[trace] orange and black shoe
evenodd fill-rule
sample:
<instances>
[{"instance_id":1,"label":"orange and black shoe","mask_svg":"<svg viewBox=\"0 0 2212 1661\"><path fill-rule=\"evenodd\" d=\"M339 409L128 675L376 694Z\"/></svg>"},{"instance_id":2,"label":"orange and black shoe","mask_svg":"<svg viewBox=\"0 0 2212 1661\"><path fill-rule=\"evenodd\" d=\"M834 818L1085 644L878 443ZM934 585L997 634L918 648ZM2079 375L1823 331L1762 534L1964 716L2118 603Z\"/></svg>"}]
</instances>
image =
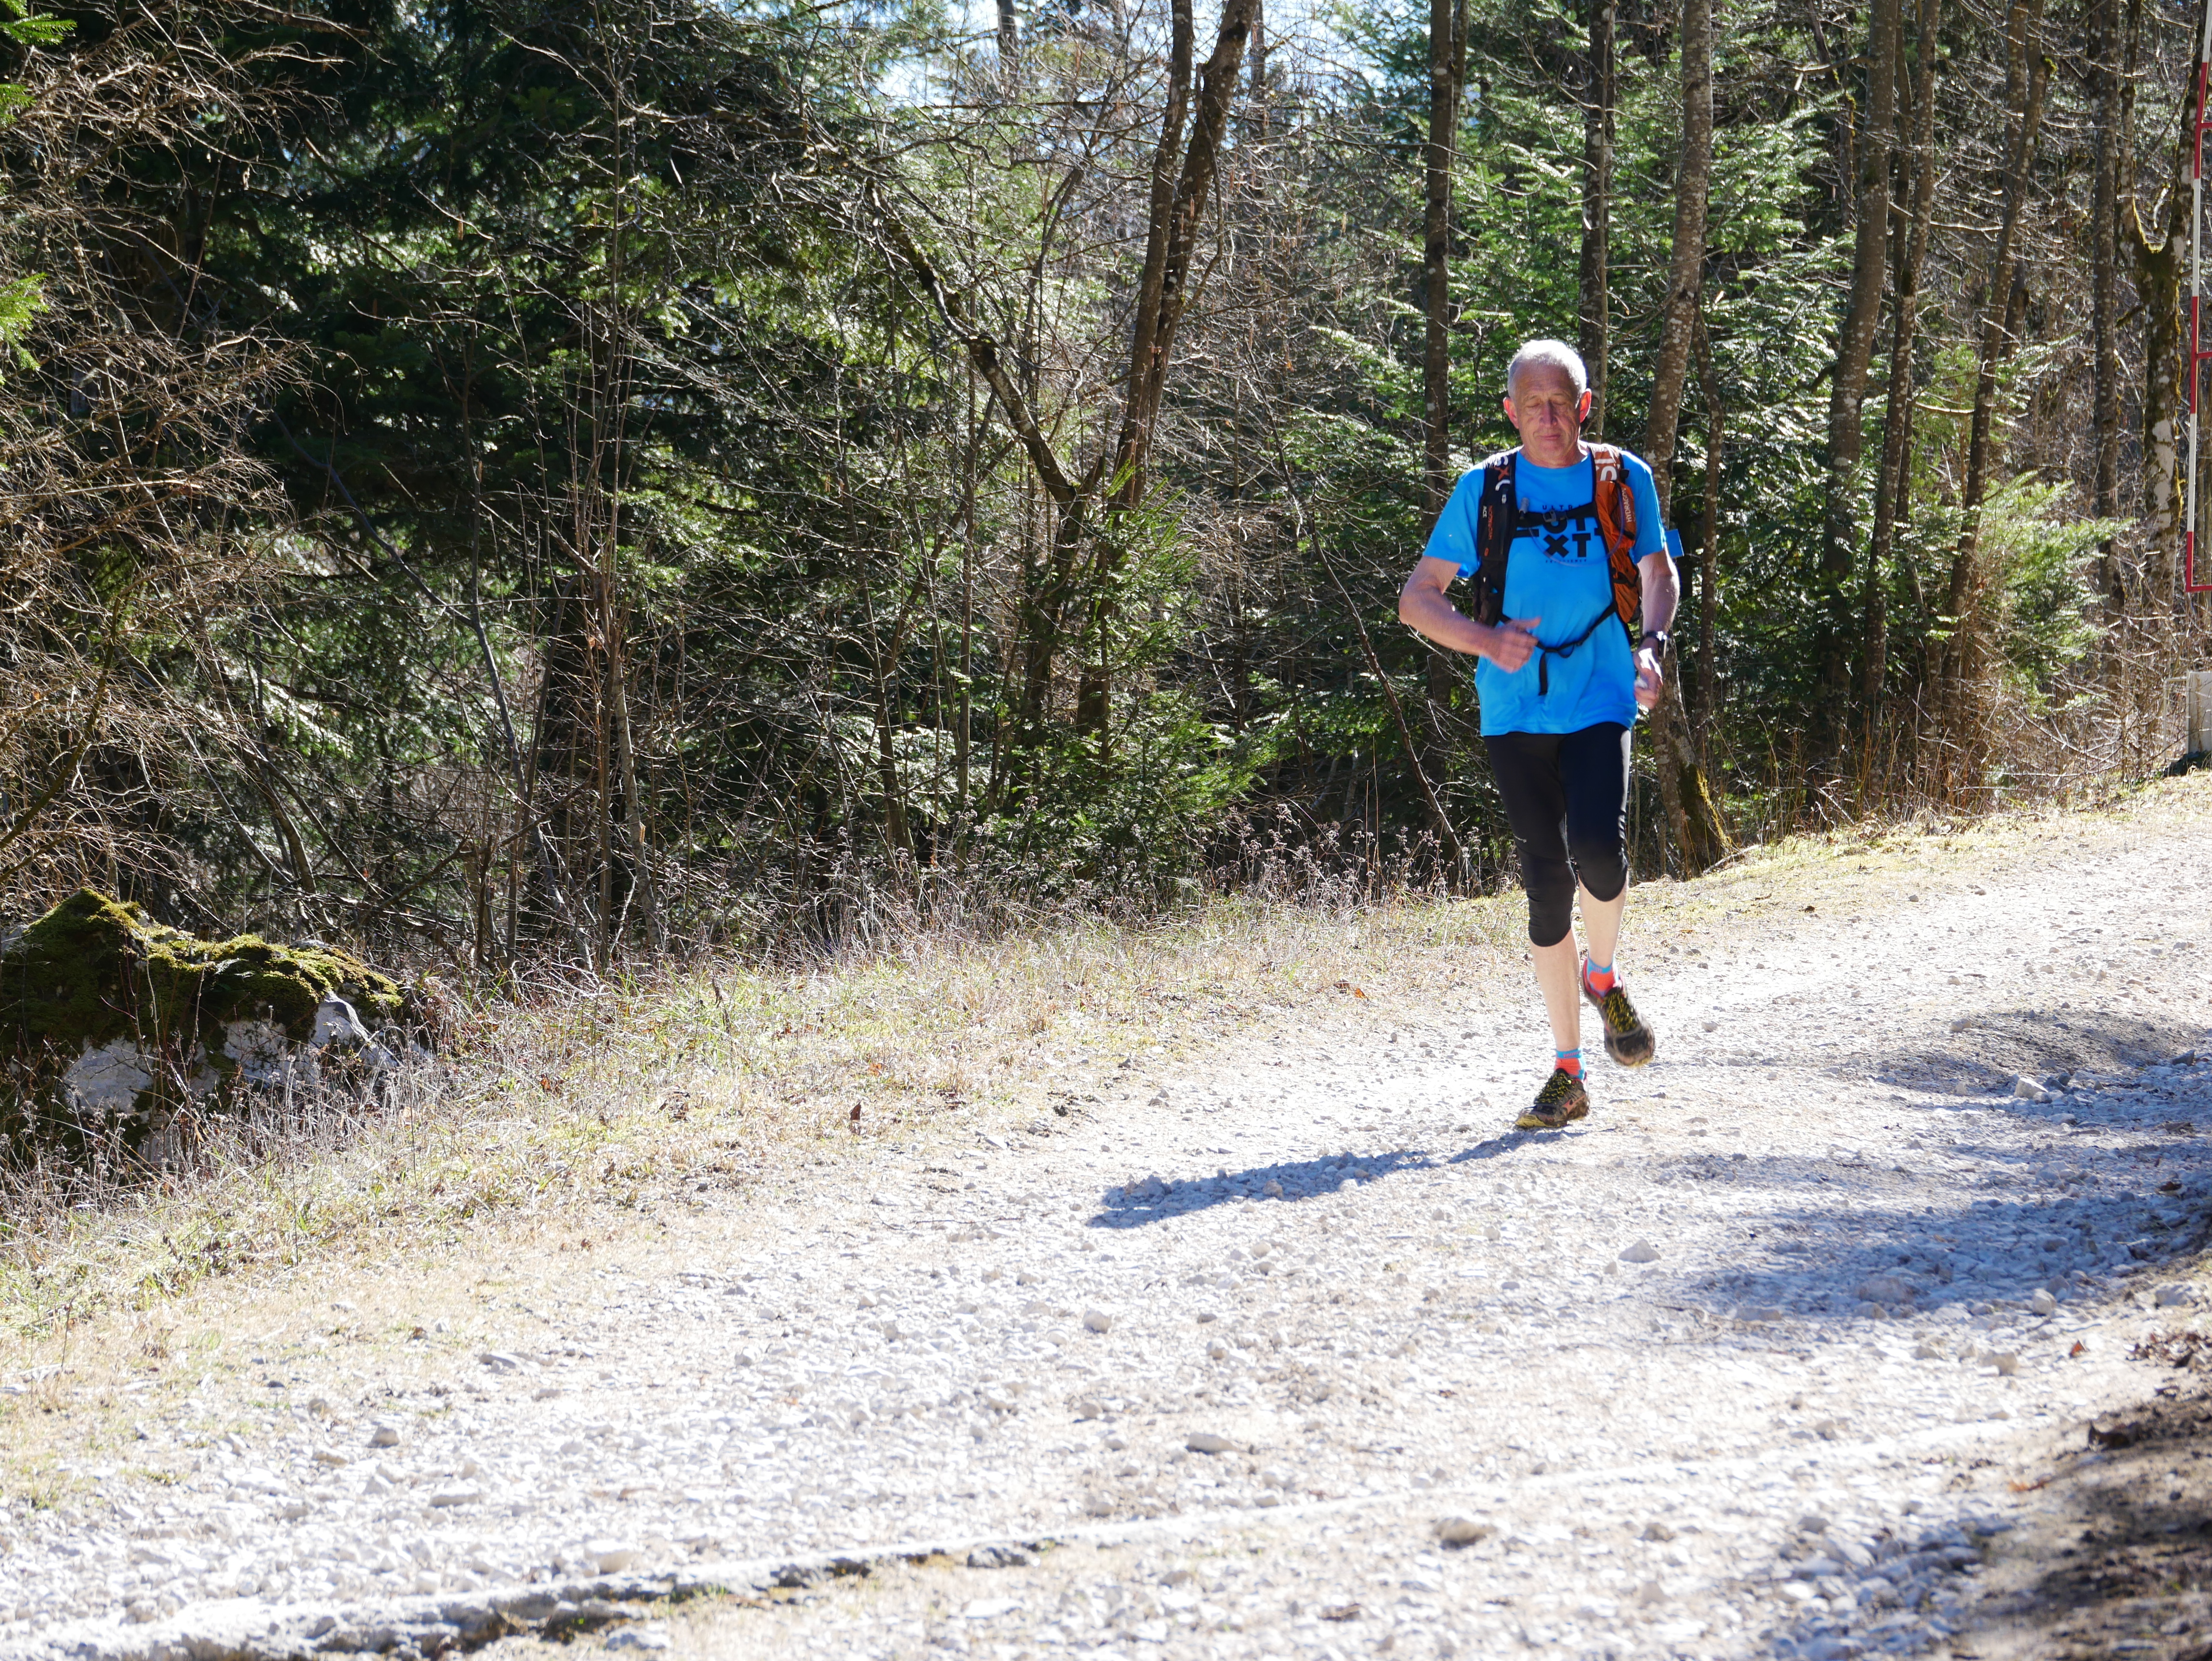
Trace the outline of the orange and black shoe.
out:
<instances>
[{"instance_id":1,"label":"orange and black shoe","mask_svg":"<svg viewBox=\"0 0 2212 1661\"><path fill-rule=\"evenodd\" d=\"M1578 977L1584 998L1600 1013L1604 1030L1604 1042L1607 1053L1616 1064L1628 1069L1641 1067L1651 1062L1656 1046L1653 1034L1640 1018L1617 977L1610 989L1600 994L1590 984L1589 962L1584 957Z\"/></svg>"},{"instance_id":2,"label":"orange and black shoe","mask_svg":"<svg viewBox=\"0 0 2212 1661\"><path fill-rule=\"evenodd\" d=\"M1581 1076L1561 1068L1555 1069L1530 1106L1516 1120L1516 1129L1555 1129L1588 1116L1590 1105L1588 1092Z\"/></svg>"}]
</instances>

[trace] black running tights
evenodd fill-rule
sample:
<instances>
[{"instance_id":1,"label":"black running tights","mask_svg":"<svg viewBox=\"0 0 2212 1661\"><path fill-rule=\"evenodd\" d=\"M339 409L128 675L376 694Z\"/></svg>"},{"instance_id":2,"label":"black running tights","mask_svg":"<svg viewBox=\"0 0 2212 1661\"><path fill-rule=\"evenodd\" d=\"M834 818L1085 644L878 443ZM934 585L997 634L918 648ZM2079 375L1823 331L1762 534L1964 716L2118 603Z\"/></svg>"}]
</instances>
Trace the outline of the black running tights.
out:
<instances>
[{"instance_id":1,"label":"black running tights","mask_svg":"<svg viewBox=\"0 0 2212 1661\"><path fill-rule=\"evenodd\" d=\"M1565 734L1510 733L1485 739L1517 849L1528 903L1530 940L1537 946L1554 946L1569 934L1577 880L1596 899L1607 902L1621 894L1626 881L1626 842L1629 769L1630 730L1618 722L1603 722Z\"/></svg>"}]
</instances>

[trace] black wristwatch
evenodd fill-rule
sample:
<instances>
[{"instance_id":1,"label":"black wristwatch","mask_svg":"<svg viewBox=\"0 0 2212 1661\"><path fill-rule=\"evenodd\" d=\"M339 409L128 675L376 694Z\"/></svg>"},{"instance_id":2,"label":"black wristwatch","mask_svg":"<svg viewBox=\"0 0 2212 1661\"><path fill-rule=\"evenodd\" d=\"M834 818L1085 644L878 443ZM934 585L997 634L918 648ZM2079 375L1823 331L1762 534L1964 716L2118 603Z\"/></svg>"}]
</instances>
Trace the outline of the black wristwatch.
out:
<instances>
[{"instance_id":1,"label":"black wristwatch","mask_svg":"<svg viewBox=\"0 0 2212 1661\"><path fill-rule=\"evenodd\" d=\"M1646 647L1653 648L1658 656L1663 659L1671 646L1671 636L1664 630L1648 630L1644 633L1638 643L1638 651Z\"/></svg>"}]
</instances>

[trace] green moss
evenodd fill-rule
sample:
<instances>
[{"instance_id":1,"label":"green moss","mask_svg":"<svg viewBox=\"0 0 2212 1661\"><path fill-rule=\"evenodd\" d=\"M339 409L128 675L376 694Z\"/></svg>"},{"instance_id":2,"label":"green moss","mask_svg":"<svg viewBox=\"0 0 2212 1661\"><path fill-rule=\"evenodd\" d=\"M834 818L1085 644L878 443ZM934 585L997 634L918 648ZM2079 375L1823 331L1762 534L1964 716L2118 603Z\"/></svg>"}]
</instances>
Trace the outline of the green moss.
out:
<instances>
[{"instance_id":1,"label":"green moss","mask_svg":"<svg viewBox=\"0 0 2212 1661\"><path fill-rule=\"evenodd\" d=\"M0 957L0 1156L28 1144L49 1146L75 1158L105 1136L134 1146L164 1115L185 1105L175 1084L212 1068L220 1080L237 1070L222 1052L228 1023L266 1020L297 1043L312 1037L317 1008L332 993L347 999L371 1029L406 1013L406 997L398 985L346 952L322 946L279 946L252 934L210 942L151 921L138 907L83 889L38 919ZM157 1083L141 1095L123 1124L83 1124L56 1088L62 1073L88 1050L125 1038L156 1062Z\"/></svg>"},{"instance_id":2,"label":"green moss","mask_svg":"<svg viewBox=\"0 0 2212 1661\"><path fill-rule=\"evenodd\" d=\"M347 998L372 1027L400 1014L404 1000L398 985L345 952L323 946L285 947L250 934L217 941L202 940L148 919L139 907L82 889L33 923L0 960L0 1019L9 1043L18 1050L43 1048L74 1058L86 1049L125 1036L167 1049L196 1035L219 1053L225 1023L245 1019L269 1020L297 1041L311 1037L316 1008L332 992Z\"/></svg>"}]
</instances>

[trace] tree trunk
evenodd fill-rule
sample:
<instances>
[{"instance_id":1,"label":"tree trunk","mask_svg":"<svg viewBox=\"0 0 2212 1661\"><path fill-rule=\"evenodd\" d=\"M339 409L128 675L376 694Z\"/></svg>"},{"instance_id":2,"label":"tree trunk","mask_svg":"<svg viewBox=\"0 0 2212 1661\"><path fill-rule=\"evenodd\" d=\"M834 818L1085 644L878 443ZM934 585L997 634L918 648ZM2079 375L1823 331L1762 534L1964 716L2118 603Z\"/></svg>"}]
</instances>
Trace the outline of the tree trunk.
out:
<instances>
[{"instance_id":1,"label":"tree trunk","mask_svg":"<svg viewBox=\"0 0 2212 1661\"><path fill-rule=\"evenodd\" d=\"M1905 466L1916 406L1915 369L1918 296L1932 223L1936 168L1934 143L1942 0L1918 0L1913 75L1903 75L1903 41L1899 40L1899 84L1908 94L1911 130L1906 152L1912 212L1897 258L1893 340L1872 523L1864 579L1861 700L1870 713L1881 707L1887 673L1887 575L1899 523L1905 516L1910 483Z\"/></svg>"},{"instance_id":2,"label":"tree trunk","mask_svg":"<svg viewBox=\"0 0 2212 1661\"><path fill-rule=\"evenodd\" d=\"M1672 460L1678 429L1680 401L1691 354L1700 295L1712 157L1711 0L1683 0L1680 52L1682 122L1676 184L1671 259L1645 435L1645 456L1654 472L1663 518L1670 500Z\"/></svg>"},{"instance_id":3,"label":"tree trunk","mask_svg":"<svg viewBox=\"0 0 2212 1661\"><path fill-rule=\"evenodd\" d=\"M1123 417L1107 478L1111 508L1117 511L1138 505L1144 496L1152 446L1163 401L1173 341L1186 304L1200 227L1218 168L1220 148L1240 78L1240 65L1259 0L1224 0L1214 49L1199 72L1195 114L1178 177L1173 166L1189 100L1190 0L1173 0L1176 31L1169 109L1156 156L1146 256L1139 280ZM1087 628L1095 645L1079 684L1076 715L1078 732L1103 739L1110 711L1111 674L1106 636L1113 620L1112 580L1124 557L1121 542L1111 535L1099 539L1091 570L1097 596Z\"/></svg>"},{"instance_id":4,"label":"tree trunk","mask_svg":"<svg viewBox=\"0 0 2212 1661\"><path fill-rule=\"evenodd\" d=\"M1213 52L1199 72L1196 113L1178 177L1173 168L1189 98L1190 0L1173 0L1176 21L1170 107L1156 157L1146 261L1140 275L1127 397L1111 469L1115 504L1131 507L1142 500L1151 447L1164 390L1166 368L1184 307L1198 232L1216 173L1219 150L1258 0L1224 0Z\"/></svg>"},{"instance_id":5,"label":"tree trunk","mask_svg":"<svg viewBox=\"0 0 2212 1661\"><path fill-rule=\"evenodd\" d=\"M2145 471L2143 508L2152 525L2144 585L2152 606L2162 611L2173 604L2184 528L2180 442L2185 396L2183 378L2185 351L2182 284L2185 266L2191 198L2189 170L2199 65L2193 64L2186 84L2191 93L2182 100L2177 135L2165 187L2165 216L2155 236L2143 227L2140 201L2130 201L2131 240L2136 284L2144 315L2145 385L2142 420Z\"/></svg>"},{"instance_id":6,"label":"tree trunk","mask_svg":"<svg viewBox=\"0 0 2212 1661\"><path fill-rule=\"evenodd\" d=\"M1589 0L1588 52L1583 93L1585 129L1579 271L1578 348L1588 369L1593 401L1585 435L1594 441L1602 436L1606 415L1609 334L1609 227L1613 176L1616 77L1614 55L1615 0Z\"/></svg>"},{"instance_id":7,"label":"tree trunk","mask_svg":"<svg viewBox=\"0 0 2212 1661\"><path fill-rule=\"evenodd\" d=\"M1863 440L1863 406L1885 287L1890 246L1891 157L1895 124L1895 70L1902 0L1875 0L1869 19L1865 108L1856 137L1853 270L1832 380L1825 458L1827 474L1819 590L1825 716L1817 744L1829 756L1841 736L1850 661L1851 618L1846 589L1856 560L1856 506Z\"/></svg>"},{"instance_id":8,"label":"tree trunk","mask_svg":"<svg viewBox=\"0 0 2212 1661\"><path fill-rule=\"evenodd\" d=\"M2044 106L2049 66L2034 38L2041 21L2043 0L2008 0L2007 87L2009 133L1999 234L1981 304L1979 362L1970 428L1966 471L1960 491L1961 526L1946 593L1945 611L1954 630L1944 654L1939 693L1948 720L1961 734L1976 722L1968 689L1978 670L1978 610L1984 581L1979 545L1981 510L1988 484L1999 369L2012 344L2008 329L2015 279L2015 246Z\"/></svg>"},{"instance_id":9,"label":"tree trunk","mask_svg":"<svg viewBox=\"0 0 2212 1661\"><path fill-rule=\"evenodd\" d=\"M1011 83L1018 69L1020 44L1019 23L1015 0L998 0L996 41L998 64L1002 82Z\"/></svg>"},{"instance_id":10,"label":"tree trunk","mask_svg":"<svg viewBox=\"0 0 2212 1661\"><path fill-rule=\"evenodd\" d=\"M1450 296L1449 262L1451 198L1464 60L1463 12L1453 0L1431 0L1429 131L1425 154L1424 278L1426 319L1423 372L1425 429L1424 470L1425 496L1422 528L1424 538L1440 514L1455 482L1450 468L1449 386Z\"/></svg>"},{"instance_id":11,"label":"tree trunk","mask_svg":"<svg viewBox=\"0 0 2212 1661\"><path fill-rule=\"evenodd\" d=\"M1426 322L1423 368L1425 432L1423 539L1435 525L1455 483L1450 456L1450 324L1449 262L1450 214L1465 58L1465 0L1431 0L1430 130L1425 155L1424 283ZM1441 778L1448 770L1450 727L1449 701L1462 676L1450 654L1431 648L1426 653L1422 766Z\"/></svg>"},{"instance_id":12,"label":"tree trunk","mask_svg":"<svg viewBox=\"0 0 2212 1661\"><path fill-rule=\"evenodd\" d=\"M1705 506L1697 564L1698 601L1695 751L1700 765L1709 770L1712 764L1711 738L1717 727L1717 697L1715 649L1719 510L1725 411L1711 355L1708 333L1701 313L1697 339L1700 384L1706 406L1707 445Z\"/></svg>"},{"instance_id":13,"label":"tree trunk","mask_svg":"<svg viewBox=\"0 0 2212 1661\"><path fill-rule=\"evenodd\" d=\"M1668 516L1680 402L1698 314L1712 151L1711 20L1711 0L1683 0L1680 52L1683 111L1670 273L1646 435L1647 457L1654 472L1663 522ZM1664 696L1652 715L1653 741L1664 805L1686 875L1708 868L1727 853L1727 837L1687 733L1677 677L1669 674Z\"/></svg>"},{"instance_id":14,"label":"tree trunk","mask_svg":"<svg viewBox=\"0 0 2212 1661\"><path fill-rule=\"evenodd\" d=\"M2101 518L2118 514L2118 476L2121 441L2121 369L2118 344L2121 70L2119 61L2119 0L2089 0L2087 10L2090 78L2094 108L2092 185L2089 221L2092 356L2092 509ZM2125 610L2125 580L2118 538L2106 538L2100 546L2098 573L2107 618L2118 618Z\"/></svg>"}]
</instances>

